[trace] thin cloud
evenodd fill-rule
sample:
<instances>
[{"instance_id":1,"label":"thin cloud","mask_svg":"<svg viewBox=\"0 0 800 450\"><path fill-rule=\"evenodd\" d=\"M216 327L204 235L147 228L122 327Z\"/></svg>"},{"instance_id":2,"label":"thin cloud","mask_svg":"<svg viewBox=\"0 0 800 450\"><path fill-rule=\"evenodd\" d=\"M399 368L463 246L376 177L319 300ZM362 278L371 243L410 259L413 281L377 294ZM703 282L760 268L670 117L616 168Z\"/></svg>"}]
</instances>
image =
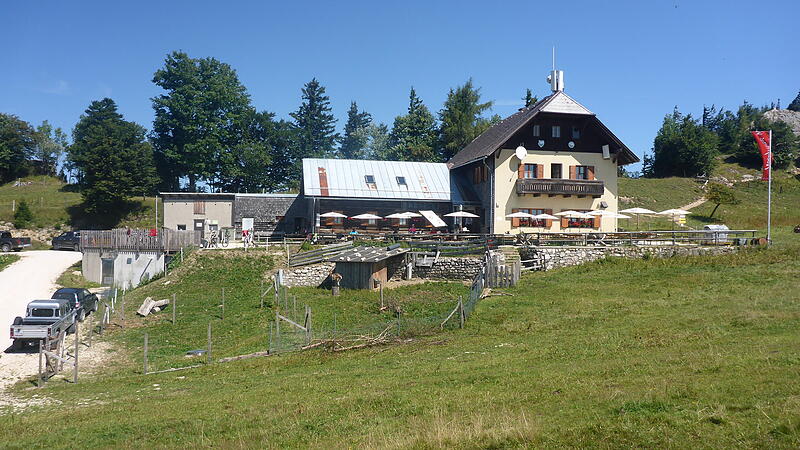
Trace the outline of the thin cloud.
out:
<instances>
[{"instance_id":1,"label":"thin cloud","mask_svg":"<svg viewBox=\"0 0 800 450\"><path fill-rule=\"evenodd\" d=\"M59 95L69 95L71 92L70 86L68 82L64 80L58 80L55 85L51 86L41 89L41 92L48 94Z\"/></svg>"}]
</instances>

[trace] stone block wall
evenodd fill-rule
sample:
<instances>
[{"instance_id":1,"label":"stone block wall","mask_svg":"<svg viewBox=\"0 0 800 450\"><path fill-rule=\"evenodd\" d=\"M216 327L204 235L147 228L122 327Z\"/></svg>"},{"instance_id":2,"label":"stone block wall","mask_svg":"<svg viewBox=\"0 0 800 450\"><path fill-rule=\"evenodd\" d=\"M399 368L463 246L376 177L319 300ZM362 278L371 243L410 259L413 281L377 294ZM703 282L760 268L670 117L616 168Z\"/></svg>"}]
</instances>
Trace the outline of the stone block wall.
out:
<instances>
[{"instance_id":1,"label":"stone block wall","mask_svg":"<svg viewBox=\"0 0 800 450\"><path fill-rule=\"evenodd\" d=\"M577 265L607 257L642 258L646 255L662 258L677 256L718 255L736 252L739 248L732 246L708 247L654 247L532 247L520 249L520 253L523 260L537 260L542 269L546 270Z\"/></svg>"},{"instance_id":2,"label":"stone block wall","mask_svg":"<svg viewBox=\"0 0 800 450\"><path fill-rule=\"evenodd\" d=\"M318 287L324 283L336 264L328 261L323 263L315 264L289 269L283 270L283 282L285 286L292 287L307 286Z\"/></svg>"},{"instance_id":3,"label":"stone block wall","mask_svg":"<svg viewBox=\"0 0 800 450\"><path fill-rule=\"evenodd\" d=\"M481 269L482 263L480 258L458 257L440 257L438 261L431 267L414 267L413 277L417 278L441 280L472 280Z\"/></svg>"}]
</instances>

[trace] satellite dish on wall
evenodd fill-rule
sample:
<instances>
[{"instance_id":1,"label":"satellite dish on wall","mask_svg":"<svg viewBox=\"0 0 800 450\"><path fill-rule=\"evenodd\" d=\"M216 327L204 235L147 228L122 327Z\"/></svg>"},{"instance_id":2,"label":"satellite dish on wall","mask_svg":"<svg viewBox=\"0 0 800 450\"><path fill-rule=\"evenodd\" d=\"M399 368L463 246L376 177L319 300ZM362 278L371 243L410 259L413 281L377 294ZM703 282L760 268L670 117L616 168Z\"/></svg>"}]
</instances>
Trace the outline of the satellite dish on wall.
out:
<instances>
[{"instance_id":1,"label":"satellite dish on wall","mask_svg":"<svg viewBox=\"0 0 800 450\"><path fill-rule=\"evenodd\" d=\"M524 159L527 155L527 149L523 146L521 145L516 148L515 152L515 156L520 160L524 160Z\"/></svg>"}]
</instances>

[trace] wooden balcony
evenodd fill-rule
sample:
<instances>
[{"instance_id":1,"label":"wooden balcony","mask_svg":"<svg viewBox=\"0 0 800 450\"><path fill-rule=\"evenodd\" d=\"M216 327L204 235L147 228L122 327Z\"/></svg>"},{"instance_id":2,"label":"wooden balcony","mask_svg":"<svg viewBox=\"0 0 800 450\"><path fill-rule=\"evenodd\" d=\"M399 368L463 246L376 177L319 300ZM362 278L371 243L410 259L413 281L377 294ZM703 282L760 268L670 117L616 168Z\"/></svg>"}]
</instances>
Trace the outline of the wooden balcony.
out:
<instances>
[{"instance_id":1,"label":"wooden balcony","mask_svg":"<svg viewBox=\"0 0 800 450\"><path fill-rule=\"evenodd\" d=\"M604 182L600 180L582 180L560 179L518 179L516 183L516 191L518 195L531 194L535 196L545 195L552 196L559 195L585 197L585 196L600 197L604 192Z\"/></svg>"}]
</instances>

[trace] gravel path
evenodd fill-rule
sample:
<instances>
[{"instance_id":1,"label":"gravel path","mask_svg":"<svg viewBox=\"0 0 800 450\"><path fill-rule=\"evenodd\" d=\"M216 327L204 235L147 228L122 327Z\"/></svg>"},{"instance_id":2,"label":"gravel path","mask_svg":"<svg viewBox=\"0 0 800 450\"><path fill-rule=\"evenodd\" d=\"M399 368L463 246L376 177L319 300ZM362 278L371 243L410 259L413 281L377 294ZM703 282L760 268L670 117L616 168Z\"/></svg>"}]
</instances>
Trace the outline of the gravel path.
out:
<instances>
[{"instance_id":1,"label":"gravel path","mask_svg":"<svg viewBox=\"0 0 800 450\"><path fill-rule=\"evenodd\" d=\"M21 259L0 272L0 353L0 388L22 377L37 373L38 367L38 354L16 353L5 353L12 343L8 331L14 317L24 315L26 304L34 299L48 299L56 289L55 283L60 274L81 258L81 252L71 252L44 250L20 252Z\"/></svg>"}]
</instances>

